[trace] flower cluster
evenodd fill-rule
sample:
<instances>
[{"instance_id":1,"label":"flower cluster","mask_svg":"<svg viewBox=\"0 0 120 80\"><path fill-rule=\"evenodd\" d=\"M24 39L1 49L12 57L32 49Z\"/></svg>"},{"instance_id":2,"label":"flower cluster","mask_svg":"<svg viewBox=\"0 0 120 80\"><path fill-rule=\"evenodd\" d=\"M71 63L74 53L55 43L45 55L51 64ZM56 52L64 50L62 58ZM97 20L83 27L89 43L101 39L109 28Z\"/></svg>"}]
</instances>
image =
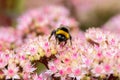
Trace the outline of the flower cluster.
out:
<instances>
[{"instance_id":1,"label":"flower cluster","mask_svg":"<svg viewBox=\"0 0 120 80\"><path fill-rule=\"evenodd\" d=\"M41 59L39 58L46 56L47 57L51 57L49 56L53 55L57 53L57 49L55 47L55 42L53 41L49 42L48 39L48 37L47 36L43 36L43 37L40 36L34 39L28 39L28 43L27 41L26 44L22 45L21 47L16 49L17 54L24 55L25 55L25 57L32 61L39 60Z\"/></svg>"},{"instance_id":2,"label":"flower cluster","mask_svg":"<svg viewBox=\"0 0 120 80\"><path fill-rule=\"evenodd\" d=\"M34 71L35 71L35 69L30 61L31 60L26 59L25 57L18 54L14 54L16 53L13 51L6 50L6 51L3 52L2 50L0 53L0 79L4 80L7 79L18 79L22 80L20 79L26 80L31 79Z\"/></svg>"},{"instance_id":3,"label":"flower cluster","mask_svg":"<svg viewBox=\"0 0 120 80\"><path fill-rule=\"evenodd\" d=\"M74 41L73 46L67 46L61 49L59 48L56 55L56 59L49 61L49 65L48 63L49 68L48 72L50 72L50 75L54 75L54 77L57 77L61 79L62 80L70 78L72 79L76 79L78 80L82 79L84 80L85 78L90 79L94 78L99 79L99 78L104 79L104 78L107 79L111 78L111 75L113 75L117 77L118 79L120 76L120 70L119 72L120 64L120 60L119 62L120 53L119 55L120 50L119 43L120 45L120 40L118 37L118 35L110 32L99 29L92 28L92 29L87 30L85 34L85 40L83 41L80 37L74 38L73 43Z\"/></svg>"},{"instance_id":4,"label":"flower cluster","mask_svg":"<svg viewBox=\"0 0 120 80\"><path fill-rule=\"evenodd\" d=\"M18 30L13 29L15 28L5 27L0 27L0 52L1 50L10 49L14 49L16 47L20 46L22 44L21 35L16 31Z\"/></svg>"},{"instance_id":5,"label":"flower cluster","mask_svg":"<svg viewBox=\"0 0 120 80\"><path fill-rule=\"evenodd\" d=\"M68 9L64 8L66 7L60 6L44 6L38 9L35 9L28 11L22 15L18 18L18 22L17 29L21 31L19 32L22 32L24 36L32 37L40 35L49 34L50 32L50 30L52 30L58 27L62 24L69 26L71 29L75 27L77 28L78 24L76 20L74 18L70 17L70 15Z\"/></svg>"},{"instance_id":6,"label":"flower cluster","mask_svg":"<svg viewBox=\"0 0 120 80\"><path fill-rule=\"evenodd\" d=\"M72 46L68 40L66 45L64 47L61 43L60 45L56 44L55 38L53 36L49 41L48 38L50 36L40 36L36 38L32 39L27 39L26 43L22 45L23 46L17 48L13 51L1 51L0 56L0 74L1 74L0 78L3 79L12 79L10 78L18 79L29 80L27 79L38 80L53 79L57 80L59 79L63 80L74 79L80 80L81 79L85 80L85 79L89 80L90 79L104 79L115 78L119 79L120 75L120 53L119 55L120 49L120 42L119 35L115 33L110 33L112 32L104 30L97 28L89 28L85 33L76 35L77 36L72 36ZM36 72L37 66L36 67L36 62L38 63L42 63L46 66L47 70L42 72L43 73L39 74Z\"/></svg>"},{"instance_id":7,"label":"flower cluster","mask_svg":"<svg viewBox=\"0 0 120 80\"><path fill-rule=\"evenodd\" d=\"M77 29L78 24L76 20L74 18L70 17L69 12L65 7L59 6L47 6L45 7L41 7L40 9L36 9L28 11L18 18L18 23L16 28L6 27L1 27L0 30L0 79L11 79L30 80L39 80L37 79L44 80L46 76L47 79L48 77L48 73L43 73L38 76L38 74L36 70L38 69L38 63L43 63L48 69L48 63L50 60L55 58L55 54L57 53L56 43L54 38L51 38L50 42L48 39L48 36L41 36L39 35L50 34L49 30L50 31L58 27L62 24L66 25L67 26L72 30L79 30ZM38 37L36 39L36 36L40 36ZM58 47L60 48L59 44ZM50 76L49 76L49 77L53 78ZM77 27L75 28L73 27ZM31 38L32 36L32 40ZM34 40L33 38L34 36Z\"/></svg>"},{"instance_id":8,"label":"flower cluster","mask_svg":"<svg viewBox=\"0 0 120 80\"><path fill-rule=\"evenodd\" d=\"M115 15L117 16L112 17L107 23L102 26L102 27L104 30L108 30L118 33L120 32L120 28L119 24L120 20L120 15Z\"/></svg>"}]
</instances>

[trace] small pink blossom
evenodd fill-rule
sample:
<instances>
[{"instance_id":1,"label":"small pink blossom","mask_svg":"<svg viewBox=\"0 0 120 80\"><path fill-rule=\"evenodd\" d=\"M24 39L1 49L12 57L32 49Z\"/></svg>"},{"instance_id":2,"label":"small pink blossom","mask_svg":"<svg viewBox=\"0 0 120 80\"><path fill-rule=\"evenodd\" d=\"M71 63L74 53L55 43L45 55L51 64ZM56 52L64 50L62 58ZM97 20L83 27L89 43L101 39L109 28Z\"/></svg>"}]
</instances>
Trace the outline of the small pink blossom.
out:
<instances>
[{"instance_id":1,"label":"small pink blossom","mask_svg":"<svg viewBox=\"0 0 120 80\"><path fill-rule=\"evenodd\" d=\"M67 67L69 68L66 68L66 73L68 74L72 73L72 71L71 67Z\"/></svg>"},{"instance_id":2,"label":"small pink blossom","mask_svg":"<svg viewBox=\"0 0 120 80\"><path fill-rule=\"evenodd\" d=\"M28 62L26 63L25 64L23 67L24 72L29 73L31 73L36 70L31 64L31 63Z\"/></svg>"},{"instance_id":3,"label":"small pink blossom","mask_svg":"<svg viewBox=\"0 0 120 80\"><path fill-rule=\"evenodd\" d=\"M105 64L107 65L104 65L104 69L106 72L110 72L111 70L111 66L109 64Z\"/></svg>"},{"instance_id":4,"label":"small pink blossom","mask_svg":"<svg viewBox=\"0 0 120 80\"><path fill-rule=\"evenodd\" d=\"M97 53L98 58L100 58L104 55L100 52Z\"/></svg>"},{"instance_id":5,"label":"small pink blossom","mask_svg":"<svg viewBox=\"0 0 120 80\"><path fill-rule=\"evenodd\" d=\"M18 72L19 68L18 70L18 66L17 68L15 64L11 64L13 65L8 65L8 69L4 69L3 71L6 77L6 79L10 79L11 78L16 79L20 79L20 78L17 72Z\"/></svg>"},{"instance_id":6,"label":"small pink blossom","mask_svg":"<svg viewBox=\"0 0 120 80\"><path fill-rule=\"evenodd\" d=\"M34 77L33 80L44 80L42 74L39 75L35 74L37 75L33 76Z\"/></svg>"},{"instance_id":7,"label":"small pink blossom","mask_svg":"<svg viewBox=\"0 0 120 80\"><path fill-rule=\"evenodd\" d=\"M66 75L64 74L66 73L62 70L59 70L59 74L62 76Z\"/></svg>"},{"instance_id":8,"label":"small pink blossom","mask_svg":"<svg viewBox=\"0 0 120 80\"><path fill-rule=\"evenodd\" d=\"M31 78L30 73L23 72L23 76L22 76L24 80L29 80Z\"/></svg>"},{"instance_id":9,"label":"small pink blossom","mask_svg":"<svg viewBox=\"0 0 120 80\"><path fill-rule=\"evenodd\" d=\"M8 63L7 59L5 58L5 54L1 52L0 53L0 68L4 68Z\"/></svg>"},{"instance_id":10,"label":"small pink blossom","mask_svg":"<svg viewBox=\"0 0 120 80\"><path fill-rule=\"evenodd\" d=\"M102 71L102 67L100 66L98 66L95 68L95 72L98 74L100 74Z\"/></svg>"},{"instance_id":11,"label":"small pink blossom","mask_svg":"<svg viewBox=\"0 0 120 80\"><path fill-rule=\"evenodd\" d=\"M74 75L77 76L81 74L81 70L79 69L75 69L74 71Z\"/></svg>"}]
</instances>

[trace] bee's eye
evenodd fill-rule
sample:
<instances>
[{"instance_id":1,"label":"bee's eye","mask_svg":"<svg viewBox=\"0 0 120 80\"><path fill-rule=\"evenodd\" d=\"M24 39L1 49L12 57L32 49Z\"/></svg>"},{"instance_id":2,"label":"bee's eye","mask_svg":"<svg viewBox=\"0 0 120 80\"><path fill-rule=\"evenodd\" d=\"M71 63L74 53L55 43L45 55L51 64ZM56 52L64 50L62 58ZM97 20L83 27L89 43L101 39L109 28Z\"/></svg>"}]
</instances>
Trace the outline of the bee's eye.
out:
<instances>
[{"instance_id":1,"label":"bee's eye","mask_svg":"<svg viewBox=\"0 0 120 80\"><path fill-rule=\"evenodd\" d=\"M63 36L59 35L56 37L60 38Z\"/></svg>"},{"instance_id":2,"label":"bee's eye","mask_svg":"<svg viewBox=\"0 0 120 80\"><path fill-rule=\"evenodd\" d=\"M63 36L60 38L65 39L65 37Z\"/></svg>"},{"instance_id":3,"label":"bee's eye","mask_svg":"<svg viewBox=\"0 0 120 80\"><path fill-rule=\"evenodd\" d=\"M57 35L57 38L64 40L65 40L65 36L61 35Z\"/></svg>"}]
</instances>

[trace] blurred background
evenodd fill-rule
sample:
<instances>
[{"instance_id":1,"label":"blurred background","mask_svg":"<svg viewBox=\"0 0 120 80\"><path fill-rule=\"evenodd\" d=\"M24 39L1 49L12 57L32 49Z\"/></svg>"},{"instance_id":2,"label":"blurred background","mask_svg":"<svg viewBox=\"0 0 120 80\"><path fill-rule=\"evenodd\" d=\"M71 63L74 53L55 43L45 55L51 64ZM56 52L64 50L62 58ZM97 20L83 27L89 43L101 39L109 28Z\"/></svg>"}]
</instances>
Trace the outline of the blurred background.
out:
<instances>
[{"instance_id":1,"label":"blurred background","mask_svg":"<svg viewBox=\"0 0 120 80\"><path fill-rule=\"evenodd\" d=\"M89 27L101 27L103 25L113 17L117 15L119 15L120 9L120 0L0 0L0 25L3 26L14 26L16 25L16 21L17 17L18 17L22 14L28 10L30 10L34 8L38 8L42 6L49 5L60 5L65 7L70 11L70 15L76 19L79 23L79 27L83 30L87 29Z\"/></svg>"}]
</instances>

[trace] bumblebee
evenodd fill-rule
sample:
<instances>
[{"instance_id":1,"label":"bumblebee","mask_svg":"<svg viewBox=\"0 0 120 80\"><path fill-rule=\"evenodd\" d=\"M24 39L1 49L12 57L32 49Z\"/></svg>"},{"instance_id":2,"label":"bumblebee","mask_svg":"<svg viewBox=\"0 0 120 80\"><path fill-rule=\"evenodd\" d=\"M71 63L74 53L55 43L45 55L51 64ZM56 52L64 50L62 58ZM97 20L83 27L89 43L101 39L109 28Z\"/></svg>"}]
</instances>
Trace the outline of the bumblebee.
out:
<instances>
[{"instance_id":1,"label":"bumblebee","mask_svg":"<svg viewBox=\"0 0 120 80\"><path fill-rule=\"evenodd\" d=\"M66 45L68 38L70 41L71 46L72 44L72 38L70 34L68 28L67 30L66 26L61 25L61 26L62 27L58 28L57 29L52 31L50 36L49 39L50 41L50 39L54 34L56 41L56 45L57 43L60 44L62 42L64 42L64 45Z\"/></svg>"}]
</instances>

